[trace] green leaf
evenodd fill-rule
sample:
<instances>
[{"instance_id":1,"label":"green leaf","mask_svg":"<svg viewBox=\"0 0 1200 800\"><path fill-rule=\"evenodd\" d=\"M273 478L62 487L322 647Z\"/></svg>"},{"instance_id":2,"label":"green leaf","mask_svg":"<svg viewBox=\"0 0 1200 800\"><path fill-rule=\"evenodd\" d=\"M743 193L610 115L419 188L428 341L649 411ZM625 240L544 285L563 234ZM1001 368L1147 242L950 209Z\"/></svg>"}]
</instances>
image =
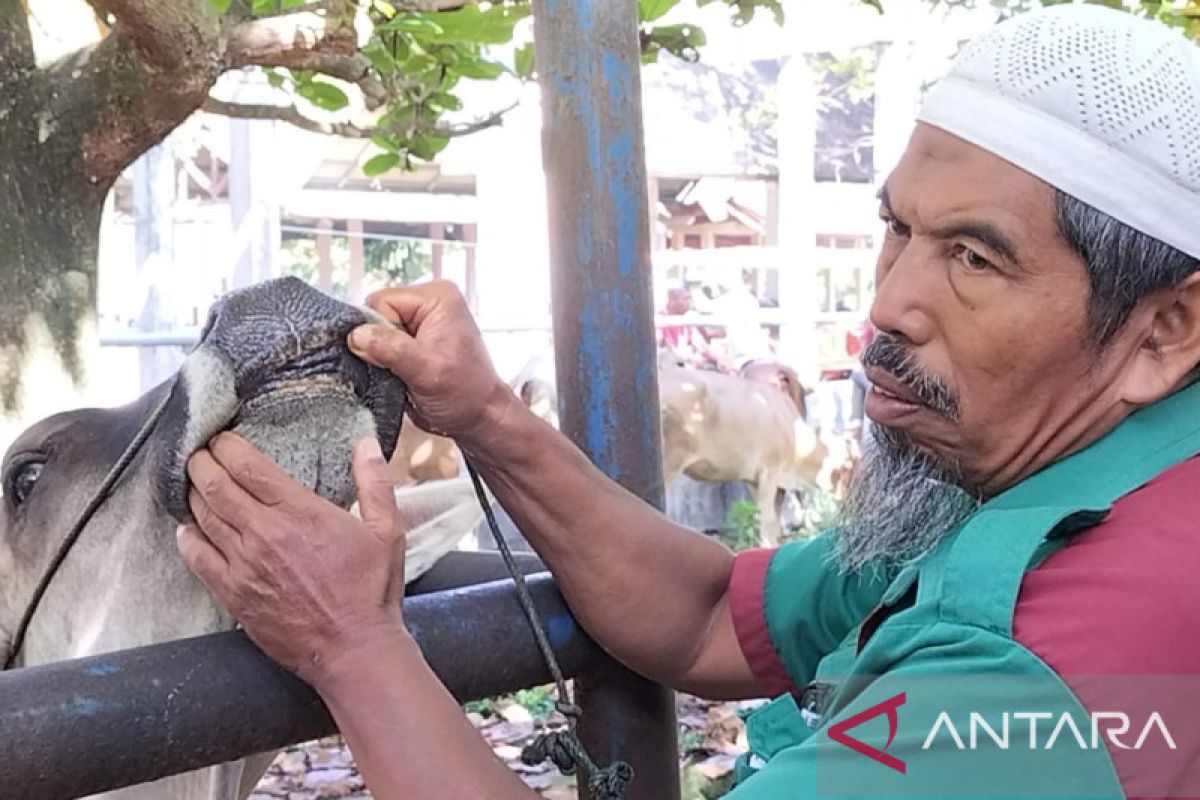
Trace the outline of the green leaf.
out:
<instances>
[{"instance_id":1,"label":"green leaf","mask_svg":"<svg viewBox=\"0 0 1200 800\"><path fill-rule=\"evenodd\" d=\"M398 166L401 162L402 158L398 153L392 152L386 152L375 155L363 164L362 169L363 173L369 177L374 177L382 174Z\"/></svg>"},{"instance_id":2,"label":"green leaf","mask_svg":"<svg viewBox=\"0 0 1200 800\"><path fill-rule=\"evenodd\" d=\"M266 69L266 77L270 86L277 89L282 89L286 82L286 77L276 69Z\"/></svg>"},{"instance_id":3,"label":"green leaf","mask_svg":"<svg viewBox=\"0 0 1200 800\"><path fill-rule=\"evenodd\" d=\"M281 0L281 10L290 10L304 6L309 0Z\"/></svg>"},{"instance_id":4,"label":"green leaf","mask_svg":"<svg viewBox=\"0 0 1200 800\"><path fill-rule=\"evenodd\" d=\"M376 29L380 31L403 31L425 37L438 36L444 33L443 28L438 22L426 15L417 13L408 13L396 16L382 25L378 25Z\"/></svg>"},{"instance_id":5,"label":"green leaf","mask_svg":"<svg viewBox=\"0 0 1200 800\"><path fill-rule=\"evenodd\" d=\"M297 93L302 97L321 109L329 111L336 111L346 107L349 103L349 99L343 90L333 84L314 80L297 86Z\"/></svg>"},{"instance_id":6,"label":"green leaf","mask_svg":"<svg viewBox=\"0 0 1200 800\"><path fill-rule=\"evenodd\" d=\"M451 94L443 92L436 92L428 98L428 103L439 107L446 110L456 111L462 109L462 103L459 98Z\"/></svg>"},{"instance_id":7,"label":"green leaf","mask_svg":"<svg viewBox=\"0 0 1200 800\"><path fill-rule=\"evenodd\" d=\"M520 6L493 5L484 10L477 5L471 4L454 11L442 12L437 15L437 21L443 32L431 37L428 41L439 43L452 43L471 42L481 44L505 44L512 40L514 26L532 12L528 4Z\"/></svg>"},{"instance_id":8,"label":"green leaf","mask_svg":"<svg viewBox=\"0 0 1200 800\"><path fill-rule=\"evenodd\" d=\"M388 76L394 73L397 68L396 62L386 47L379 40L372 40L363 47L361 52L366 56L376 70L382 76Z\"/></svg>"},{"instance_id":9,"label":"green leaf","mask_svg":"<svg viewBox=\"0 0 1200 800\"><path fill-rule=\"evenodd\" d=\"M528 43L515 50L515 70L518 77L527 80L531 79L534 75L535 69L535 57L534 44Z\"/></svg>"},{"instance_id":10,"label":"green leaf","mask_svg":"<svg viewBox=\"0 0 1200 800\"><path fill-rule=\"evenodd\" d=\"M678 24L654 27L644 34L646 57L652 62L660 49L665 50L686 61L694 62L699 59L698 49L706 43L706 38L702 29L692 24Z\"/></svg>"},{"instance_id":11,"label":"green leaf","mask_svg":"<svg viewBox=\"0 0 1200 800\"><path fill-rule=\"evenodd\" d=\"M275 0L252 0L251 7L252 14L264 14L275 10Z\"/></svg>"},{"instance_id":12,"label":"green leaf","mask_svg":"<svg viewBox=\"0 0 1200 800\"><path fill-rule=\"evenodd\" d=\"M372 137L370 141L382 150L389 152L397 152L398 148L397 144L390 138L379 136L377 137Z\"/></svg>"},{"instance_id":13,"label":"green leaf","mask_svg":"<svg viewBox=\"0 0 1200 800\"><path fill-rule=\"evenodd\" d=\"M464 77L479 80L490 80L500 77L505 71L503 65L481 58L477 60L465 60L459 63L456 68L458 73Z\"/></svg>"},{"instance_id":14,"label":"green leaf","mask_svg":"<svg viewBox=\"0 0 1200 800\"><path fill-rule=\"evenodd\" d=\"M388 19L390 19L396 15L397 11L394 5L386 0L373 0L372 4L372 8L383 15Z\"/></svg>"},{"instance_id":15,"label":"green leaf","mask_svg":"<svg viewBox=\"0 0 1200 800\"><path fill-rule=\"evenodd\" d=\"M408 58L401 66L401 71L404 75L413 76L426 72L438 66L438 61L431 56L424 54L415 54Z\"/></svg>"},{"instance_id":16,"label":"green leaf","mask_svg":"<svg viewBox=\"0 0 1200 800\"><path fill-rule=\"evenodd\" d=\"M410 139L408 150L414 156L426 161L432 160L438 153L445 149L449 141L447 137L422 134L417 134Z\"/></svg>"},{"instance_id":17,"label":"green leaf","mask_svg":"<svg viewBox=\"0 0 1200 800\"><path fill-rule=\"evenodd\" d=\"M209 0L212 8L219 14L223 14L227 12L231 4L232 0Z\"/></svg>"},{"instance_id":18,"label":"green leaf","mask_svg":"<svg viewBox=\"0 0 1200 800\"><path fill-rule=\"evenodd\" d=\"M679 0L638 0L639 18L644 22L650 22L658 19L663 16L679 3Z\"/></svg>"}]
</instances>

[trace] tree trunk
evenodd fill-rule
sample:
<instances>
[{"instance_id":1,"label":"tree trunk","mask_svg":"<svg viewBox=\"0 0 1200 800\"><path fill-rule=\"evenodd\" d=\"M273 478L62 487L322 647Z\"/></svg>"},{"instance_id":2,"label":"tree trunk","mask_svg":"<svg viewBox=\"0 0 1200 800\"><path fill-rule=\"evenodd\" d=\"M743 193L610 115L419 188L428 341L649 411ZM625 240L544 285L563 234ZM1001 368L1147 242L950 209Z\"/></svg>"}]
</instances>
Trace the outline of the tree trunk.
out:
<instances>
[{"instance_id":1,"label":"tree trunk","mask_svg":"<svg viewBox=\"0 0 1200 800\"><path fill-rule=\"evenodd\" d=\"M0 101L0 162L5 165L0 190L0 402L7 411L39 412L44 398L21 392L22 376L44 378L53 371L77 385L83 381L83 349L95 335L96 269L100 220L107 186L89 182L76 138L65 122L48 115L47 88L37 79Z\"/></svg>"},{"instance_id":2,"label":"tree trunk","mask_svg":"<svg viewBox=\"0 0 1200 800\"><path fill-rule=\"evenodd\" d=\"M117 29L102 41L58 61L37 67L21 0L0 0L0 163L4 164L0 190L0 446L5 446L24 425L59 410L78 406L89 400L87 365L100 355L96 322L97 276L100 224L106 195L116 178L138 155L158 142L202 103L221 68L215 55L205 58L200 37L179 36L178 47L194 55L194 67L185 75L174 75L149 61L131 35ZM190 0L175 0L156 7L189 23Z\"/></svg>"}]
</instances>

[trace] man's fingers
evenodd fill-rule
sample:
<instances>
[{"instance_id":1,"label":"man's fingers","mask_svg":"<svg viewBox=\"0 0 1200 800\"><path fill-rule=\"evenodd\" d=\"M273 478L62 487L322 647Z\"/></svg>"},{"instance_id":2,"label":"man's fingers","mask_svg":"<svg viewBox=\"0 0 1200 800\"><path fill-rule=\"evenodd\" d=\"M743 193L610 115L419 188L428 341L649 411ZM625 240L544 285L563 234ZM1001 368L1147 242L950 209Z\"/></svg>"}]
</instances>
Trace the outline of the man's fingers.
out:
<instances>
[{"instance_id":1,"label":"man's fingers","mask_svg":"<svg viewBox=\"0 0 1200 800\"><path fill-rule=\"evenodd\" d=\"M447 280L435 280L418 286L389 288L372 293L367 299L367 306L392 322L401 325L411 333L416 333L424 317L433 309L445 303L461 303L465 310L465 302L456 285Z\"/></svg>"},{"instance_id":2,"label":"man's fingers","mask_svg":"<svg viewBox=\"0 0 1200 800\"><path fill-rule=\"evenodd\" d=\"M236 529L241 530L251 527L257 509L262 506L244 489L238 485L207 449L200 449L187 462L187 473L193 487L217 516Z\"/></svg>"},{"instance_id":3,"label":"man's fingers","mask_svg":"<svg viewBox=\"0 0 1200 800\"><path fill-rule=\"evenodd\" d=\"M427 356L411 335L403 330L375 324L361 325L351 332L348 342L349 349L357 356L370 363L388 370L405 380Z\"/></svg>"},{"instance_id":4,"label":"man's fingers","mask_svg":"<svg viewBox=\"0 0 1200 800\"><path fill-rule=\"evenodd\" d=\"M217 435L210 443L208 448L216 462L226 471L241 488L264 505L273 506L279 505L290 496L295 497L300 484L291 477L285 470L243 438L232 433L225 432Z\"/></svg>"},{"instance_id":5,"label":"man's fingers","mask_svg":"<svg viewBox=\"0 0 1200 800\"><path fill-rule=\"evenodd\" d=\"M176 531L178 548L186 564L209 589L220 596L227 585L229 564L220 552L195 525L180 525Z\"/></svg>"},{"instance_id":6,"label":"man's fingers","mask_svg":"<svg viewBox=\"0 0 1200 800\"><path fill-rule=\"evenodd\" d=\"M418 321L422 310L429 302L421 288L415 287L396 287L379 290L369 295L366 301L368 307L392 322L406 327Z\"/></svg>"},{"instance_id":7,"label":"man's fingers","mask_svg":"<svg viewBox=\"0 0 1200 800\"><path fill-rule=\"evenodd\" d=\"M242 547L242 534L222 519L204 499L196 489L192 487L189 491L188 500L189 506L196 524L207 539L226 559Z\"/></svg>"},{"instance_id":8,"label":"man's fingers","mask_svg":"<svg viewBox=\"0 0 1200 800\"><path fill-rule=\"evenodd\" d=\"M388 464L384 458L377 440L371 437L359 441L354 450L352 468L357 490L360 517L369 530L386 542L394 541L398 534L394 487Z\"/></svg>"}]
</instances>

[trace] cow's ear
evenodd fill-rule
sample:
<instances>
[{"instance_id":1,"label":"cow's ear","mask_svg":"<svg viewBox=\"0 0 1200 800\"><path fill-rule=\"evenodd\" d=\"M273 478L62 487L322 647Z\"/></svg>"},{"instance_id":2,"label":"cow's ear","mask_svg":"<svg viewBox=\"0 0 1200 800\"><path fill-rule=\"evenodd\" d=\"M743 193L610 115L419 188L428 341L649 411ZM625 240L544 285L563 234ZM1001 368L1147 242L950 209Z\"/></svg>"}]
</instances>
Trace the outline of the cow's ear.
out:
<instances>
[{"instance_id":1,"label":"cow's ear","mask_svg":"<svg viewBox=\"0 0 1200 800\"><path fill-rule=\"evenodd\" d=\"M784 369L778 370L778 379L782 388L795 405L803 418L807 418L807 413L804 388L795 375Z\"/></svg>"}]
</instances>

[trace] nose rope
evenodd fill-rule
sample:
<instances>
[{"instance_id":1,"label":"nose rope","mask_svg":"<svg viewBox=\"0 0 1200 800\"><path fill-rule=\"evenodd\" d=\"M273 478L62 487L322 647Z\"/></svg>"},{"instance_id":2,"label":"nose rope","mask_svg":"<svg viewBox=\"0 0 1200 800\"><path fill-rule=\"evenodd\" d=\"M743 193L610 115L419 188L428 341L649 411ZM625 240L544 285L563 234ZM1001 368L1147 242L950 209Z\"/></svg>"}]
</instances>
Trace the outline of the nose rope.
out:
<instances>
[{"instance_id":1,"label":"nose rope","mask_svg":"<svg viewBox=\"0 0 1200 800\"><path fill-rule=\"evenodd\" d=\"M84 529L138 454L164 414L174 388L174 382L130 443L110 469L83 511L77 518L59 547L34 591L18 626L4 662L3 670L10 670L16 662L35 614L48 589L67 556L80 537Z\"/></svg>"},{"instance_id":2,"label":"nose rope","mask_svg":"<svg viewBox=\"0 0 1200 800\"><path fill-rule=\"evenodd\" d=\"M600 768L589 755L578 738L577 727L583 711L573 700L567 686L565 677L555 655L523 575L515 561L511 549L500 530L478 473L464 451L464 462L489 527L506 567L513 580L518 599L539 649L557 688L558 698L554 708L567 719L567 731L553 731L540 734L532 743L524 748L521 756L522 762L532 767L550 760L565 775L571 775L582 768L591 797L597 800L622 800L625 786L633 777L633 769L627 762L619 761Z\"/></svg>"}]
</instances>

